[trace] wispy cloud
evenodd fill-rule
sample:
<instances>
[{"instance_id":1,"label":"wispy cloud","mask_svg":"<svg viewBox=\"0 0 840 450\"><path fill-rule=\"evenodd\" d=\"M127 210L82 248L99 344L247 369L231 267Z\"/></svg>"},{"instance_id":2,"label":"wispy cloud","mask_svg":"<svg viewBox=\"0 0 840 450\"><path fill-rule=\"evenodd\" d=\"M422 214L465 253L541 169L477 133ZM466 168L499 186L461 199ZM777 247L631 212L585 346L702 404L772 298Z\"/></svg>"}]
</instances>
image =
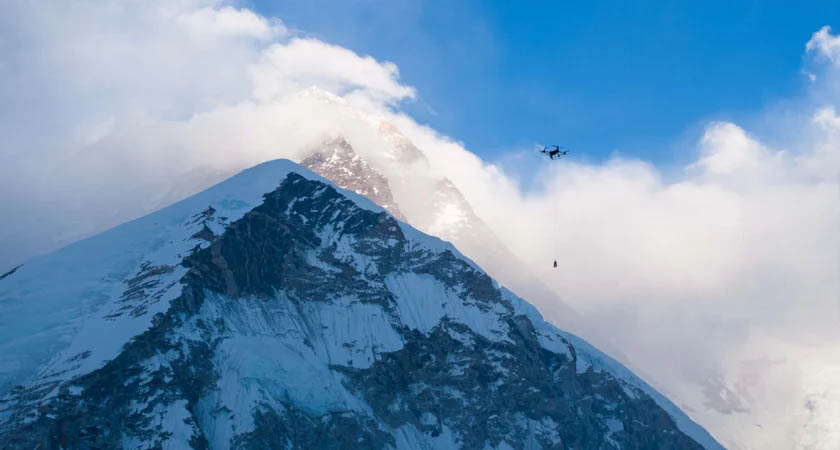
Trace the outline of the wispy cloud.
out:
<instances>
[{"instance_id":1,"label":"wispy cloud","mask_svg":"<svg viewBox=\"0 0 840 450\"><path fill-rule=\"evenodd\" d=\"M191 32L202 38L239 36L267 39L278 38L288 33L280 20L266 18L246 9L236 9L230 6L224 6L220 8L204 7L179 14L175 20L183 25Z\"/></svg>"}]
</instances>

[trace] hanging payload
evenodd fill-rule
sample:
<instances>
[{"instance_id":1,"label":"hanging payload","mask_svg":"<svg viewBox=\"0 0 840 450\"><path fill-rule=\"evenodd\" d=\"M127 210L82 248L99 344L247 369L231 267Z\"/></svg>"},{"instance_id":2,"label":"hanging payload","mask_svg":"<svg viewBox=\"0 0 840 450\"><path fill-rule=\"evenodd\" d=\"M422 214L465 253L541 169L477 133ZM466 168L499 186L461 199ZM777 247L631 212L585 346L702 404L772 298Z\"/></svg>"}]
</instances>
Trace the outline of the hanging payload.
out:
<instances>
[{"instance_id":1,"label":"hanging payload","mask_svg":"<svg viewBox=\"0 0 840 450\"><path fill-rule=\"evenodd\" d=\"M560 159L564 156L568 154L569 150L563 147L556 145L550 146L544 146L540 153L546 154L551 160ZM552 267L557 268L559 263L555 259ZM557 250L557 234L554 238L555 242L555 253ZM559 204L557 208L558 209L555 213L555 215L559 214L559 208ZM556 217L555 218L555 223L558 223Z\"/></svg>"},{"instance_id":2,"label":"hanging payload","mask_svg":"<svg viewBox=\"0 0 840 450\"><path fill-rule=\"evenodd\" d=\"M559 159L570 151L568 149L555 145L549 146L551 147L545 146L540 152L548 155L551 160Z\"/></svg>"}]
</instances>

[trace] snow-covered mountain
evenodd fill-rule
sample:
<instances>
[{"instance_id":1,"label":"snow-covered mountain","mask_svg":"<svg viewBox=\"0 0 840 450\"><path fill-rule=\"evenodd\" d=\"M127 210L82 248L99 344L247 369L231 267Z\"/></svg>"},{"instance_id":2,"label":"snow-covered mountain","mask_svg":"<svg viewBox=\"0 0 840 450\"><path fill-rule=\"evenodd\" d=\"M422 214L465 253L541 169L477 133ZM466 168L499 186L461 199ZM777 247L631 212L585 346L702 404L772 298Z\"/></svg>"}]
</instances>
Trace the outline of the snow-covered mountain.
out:
<instances>
[{"instance_id":1,"label":"snow-covered mountain","mask_svg":"<svg viewBox=\"0 0 840 450\"><path fill-rule=\"evenodd\" d=\"M290 161L272 161L247 170L211 188L157 212L30 261L0 279L0 439L4 449L95 448L721 448L675 406L627 370L580 339L545 322L536 309L496 283L483 270L449 244L402 223L366 198L342 189Z\"/></svg>"}]
</instances>

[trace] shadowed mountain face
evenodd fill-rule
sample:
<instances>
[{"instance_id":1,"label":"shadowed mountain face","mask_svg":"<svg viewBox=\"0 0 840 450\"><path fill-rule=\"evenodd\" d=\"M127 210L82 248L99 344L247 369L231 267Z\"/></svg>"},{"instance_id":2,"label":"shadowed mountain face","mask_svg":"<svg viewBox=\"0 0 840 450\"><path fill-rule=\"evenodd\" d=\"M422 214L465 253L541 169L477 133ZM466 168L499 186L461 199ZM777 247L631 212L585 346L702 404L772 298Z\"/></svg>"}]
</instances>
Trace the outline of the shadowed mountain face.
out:
<instances>
[{"instance_id":1,"label":"shadowed mountain face","mask_svg":"<svg viewBox=\"0 0 840 450\"><path fill-rule=\"evenodd\" d=\"M70 344L33 364L32 369L1 372L2 381L19 380L19 386L0 392L0 441L9 449L56 448L465 448L686 449L719 447L670 403L627 371L580 340L545 323L535 309L504 289L448 244L414 230L363 199L339 190L290 163L247 171L214 189L123 228L126 248L155 248L137 259L137 272L128 272L107 289L115 298L77 311L70 332L58 325L45 326L38 339L54 334ZM104 239L110 247L121 242L117 234L105 234L24 266L0 280L0 311L54 288L32 285L60 263L92 252ZM82 339L89 328L102 341L107 323L141 331L127 334L111 355L96 339ZM253 193L266 184L248 180L273 169L279 182L255 202ZM2 351L13 352L30 337L22 329ZM103 278L95 269L67 281ZM173 224L158 235L141 234L144 229ZM66 302L84 302L69 295Z\"/></svg>"}]
</instances>

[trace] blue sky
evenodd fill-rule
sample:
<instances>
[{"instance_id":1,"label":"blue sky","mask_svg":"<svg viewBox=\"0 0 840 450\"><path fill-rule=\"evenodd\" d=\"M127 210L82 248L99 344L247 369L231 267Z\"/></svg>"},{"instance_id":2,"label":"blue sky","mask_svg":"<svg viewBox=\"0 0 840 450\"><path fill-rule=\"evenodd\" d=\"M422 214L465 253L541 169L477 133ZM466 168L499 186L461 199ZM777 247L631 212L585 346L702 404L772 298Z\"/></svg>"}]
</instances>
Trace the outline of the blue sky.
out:
<instances>
[{"instance_id":1,"label":"blue sky","mask_svg":"<svg viewBox=\"0 0 840 450\"><path fill-rule=\"evenodd\" d=\"M508 1L480 2L353 1L349 2L313 0L293 2L256 1L252 6L261 13L279 17L292 29L399 65L402 81L416 87L421 97L404 108L418 120L466 144L469 149L490 160L509 150L545 142L566 145L588 159L600 160L616 153L646 159L660 164L679 163L691 157L681 143L700 134L702 126L714 119L749 121L751 113L797 94L806 82L802 69L804 46L812 34L823 25L840 25L840 2L796 3L747 1L679 2L529 2L529 9Z\"/></svg>"}]
</instances>

